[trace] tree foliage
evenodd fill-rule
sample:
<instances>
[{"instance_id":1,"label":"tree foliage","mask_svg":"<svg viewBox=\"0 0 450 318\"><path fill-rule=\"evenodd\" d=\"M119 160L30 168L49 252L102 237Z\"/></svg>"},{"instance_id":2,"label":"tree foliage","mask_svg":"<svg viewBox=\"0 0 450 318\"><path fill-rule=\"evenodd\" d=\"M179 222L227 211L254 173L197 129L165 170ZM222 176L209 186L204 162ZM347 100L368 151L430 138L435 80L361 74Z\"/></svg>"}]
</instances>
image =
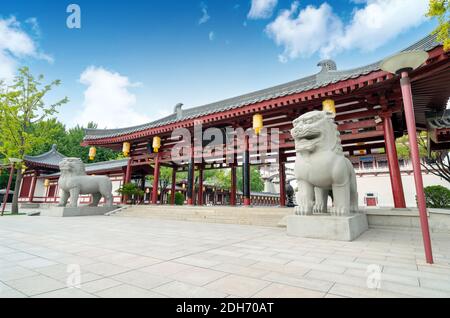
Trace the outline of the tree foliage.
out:
<instances>
[{"instance_id":1,"label":"tree foliage","mask_svg":"<svg viewBox=\"0 0 450 318\"><path fill-rule=\"evenodd\" d=\"M427 207L430 208L449 208L450 206L450 190L442 186L432 186L424 188L425 192Z\"/></svg>"},{"instance_id":2,"label":"tree foliage","mask_svg":"<svg viewBox=\"0 0 450 318\"><path fill-rule=\"evenodd\" d=\"M179 192L176 192L171 194L172 196L175 195L174 201L175 205L181 206L184 205L185 198L183 194Z\"/></svg>"},{"instance_id":3,"label":"tree foliage","mask_svg":"<svg viewBox=\"0 0 450 318\"><path fill-rule=\"evenodd\" d=\"M49 84L43 84L44 76L40 75L36 78L30 72L28 68L25 67L18 70L18 74L15 78L12 84L8 85L4 83L0 83L0 134L1 138L0 147L0 152L4 158L15 158L23 160L24 156L32 152L33 146L42 144L46 136L37 135L33 133L33 126L47 120L57 112L57 108L68 102L67 97L57 101L51 104L47 104L44 99L52 89L60 85L60 80L53 81ZM22 179L21 171L23 163L17 165L17 176L15 182L12 210L13 215L18 213L18 199L20 186Z\"/></svg>"},{"instance_id":4,"label":"tree foliage","mask_svg":"<svg viewBox=\"0 0 450 318\"><path fill-rule=\"evenodd\" d=\"M67 98L62 99L52 104L47 105L44 101L44 97L54 88L60 85L60 81L56 80L47 85L42 84L44 78L41 74L37 79L32 75L28 68L21 68L17 76L14 80L13 84L9 85L4 84L0 85L0 132L1 136L0 153L5 157L23 159L24 155L30 153L34 145L42 143L45 136L41 136L33 134L33 126L38 124L44 121L56 113L58 107L68 102Z\"/></svg>"},{"instance_id":5,"label":"tree foliage","mask_svg":"<svg viewBox=\"0 0 450 318\"><path fill-rule=\"evenodd\" d=\"M254 192L262 192L264 189L264 182L261 177L261 174L259 168L255 166L251 166L250 171L251 187L251 191ZM243 185L242 168L238 168L237 171L237 186L238 190L242 191L243 187Z\"/></svg>"},{"instance_id":6,"label":"tree foliage","mask_svg":"<svg viewBox=\"0 0 450 318\"><path fill-rule=\"evenodd\" d=\"M428 154L428 137L427 132L421 132L418 137L419 154L422 159L421 163L423 170L424 168L427 172L437 176L445 180L450 183L450 158L448 150L436 151L432 151L430 157ZM410 159L410 149L407 135L397 139L397 150L399 159Z\"/></svg>"},{"instance_id":7,"label":"tree foliage","mask_svg":"<svg viewBox=\"0 0 450 318\"><path fill-rule=\"evenodd\" d=\"M56 141L58 148L59 152L66 156L71 157L75 157L80 158L85 163L91 163L107 161L111 160L118 159L119 153L114 151L110 149L102 148L101 147L97 148L97 153L95 159L92 161L89 160L89 147L82 147L81 144L85 136L85 127L77 125L75 127L68 129L64 136L60 139ZM97 124L90 122L86 128L91 128L93 129L97 128Z\"/></svg>"},{"instance_id":8,"label":"tree foliage","mask_svg":"<svg viewBox=\"0 0 450 318\"><path fill-rule=\"evenodd\" d=\"M433 31L437 36L438 40L444 42L444 48L446 51L450 50L450 0L430 0L429 6L429 10L427 14L428 17L437 18L438 22L438 27Z\"/></svg>"},{"instance_id":9,"label":"tree foliage","mask_svg":"<svg viewBox=\"0 0 450 318\"><path fill-rule=\"evenodd\" d=\"M408 135L404 135L403 137L399 138L396 140L396 144L398 156L399 159L408 159L410 158L410 154L409 139ZM427 157L427 133L422 131L419 135L418 133L419 149L420 157L423 158Z\"/></svg>"},{"instance_id":10,"label":"tree foliage","mask_svg":"<svg viewBox=\"0 0 450 318\"><path fill-rule=\"evenodd\" d=\"M121 195L123 195L129 198L131 198L133 205L138 199L143 197L145 193L144 190L140 189L136 184L132 183L127 183L123 185L116 191Z\"/></svg>"}]
</instances>

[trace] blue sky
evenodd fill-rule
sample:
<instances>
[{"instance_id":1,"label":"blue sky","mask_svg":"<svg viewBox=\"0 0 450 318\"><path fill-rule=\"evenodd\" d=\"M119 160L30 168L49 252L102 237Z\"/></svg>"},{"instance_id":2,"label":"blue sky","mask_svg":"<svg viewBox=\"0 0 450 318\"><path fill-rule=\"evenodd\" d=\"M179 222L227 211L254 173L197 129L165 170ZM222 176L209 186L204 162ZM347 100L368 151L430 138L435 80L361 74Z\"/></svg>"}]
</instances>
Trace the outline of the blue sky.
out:
<instances>
[{"instance_id":1,"label":"blue sky","mask_svg":"<svg viewBox=\"0 0 450 318\"><path fill-rule=\"evenodd\" d=\"M49 100L68 95L70 103L63 106L58 117L69 126L92 120L110 128L131 125L157 119L172 112L174 104L181 102L187 107L197 106L300 78L318 72L317 62L324 58L333 58L341 69L352 68L374 62L409 45L430 33L435 26L435 22L424 18L427 0L339 0L335 1L251 0L147 0L122 1L118 0L61 1L49 0L0 0L0 77L8 78L21 65L29 65L34 73L43 73L49 79L61 79L63 84L50 95ZM66 8L72 2L81 7L81 29L68 29Z\"/></svg>"}]
</instances>

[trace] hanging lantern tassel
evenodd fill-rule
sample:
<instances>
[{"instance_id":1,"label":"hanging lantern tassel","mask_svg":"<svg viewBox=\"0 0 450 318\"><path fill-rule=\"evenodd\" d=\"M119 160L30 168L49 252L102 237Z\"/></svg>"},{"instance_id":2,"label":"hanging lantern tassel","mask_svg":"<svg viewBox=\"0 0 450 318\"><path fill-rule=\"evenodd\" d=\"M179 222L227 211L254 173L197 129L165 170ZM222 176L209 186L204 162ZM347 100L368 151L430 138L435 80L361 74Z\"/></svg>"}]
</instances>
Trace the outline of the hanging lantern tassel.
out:
<instances>
[{"instance_id":1,"label":"hanging lantern tassel","mask_svg":"<svg viewBox=\"0 0 450 318\"><path fill-rule=\"evenodd\" d=\"M263 116L260 114L255 114L253 117L253 128L255 132L256 135L259 135L261 132L263 128Z\"/></svg>"},{"instance_id":2,"label":"hanging lantern tassel","mask_svg":"<svg viewBox=\"0 0 450 318\"><path fill-rule=\"evenodd\" d=\"M161 138L159 136L155 136L153 139L153 149L154 153L158 153L161 146Z\"/></svg>"},{"instance_id":3,"label":"hanging lantern tassel","mask_svg":"<svg viewBox=\"0 0 450 318\"><path fill-rule=\"evenodd\" d=\"M48 188L50 185L50 180L49 179L45 179L44 182L44 187Z\"/></svg>"},{"instance_id":4,"label":"hanging lantern tassel","mask_svg":"<svg viewBox=\"0 0 450 318\"><path fill-rule=\"evenodd\" d=\"M96 156L96 152L97 152L95 147L91 147L89 151L89 160L93 161L94 160Z\"/></svg>"},{"instance_id":5,"label":"hanging lantern tassel","mask_svg":"<svg viewBox=\"0 0 450 318\"><path fill-rule=\"evenodd\" d=\"M324 101L323 102L323 111L325 111L334 115L336 115L336 111L335 104L334 100L328 99Z\"/></svg>"},{"instance_id":6,"label":"hanging lantern tassel","mask_svg":"<svg viewBox=\"0 0 450 318\"><path fill-rule=\"evenodd\" d=\"M123 143L123 147L122 151L124 156L127 157L129 156L131 148L131 144L129 142L125 142Z\"/></svg>"}]
</instances>

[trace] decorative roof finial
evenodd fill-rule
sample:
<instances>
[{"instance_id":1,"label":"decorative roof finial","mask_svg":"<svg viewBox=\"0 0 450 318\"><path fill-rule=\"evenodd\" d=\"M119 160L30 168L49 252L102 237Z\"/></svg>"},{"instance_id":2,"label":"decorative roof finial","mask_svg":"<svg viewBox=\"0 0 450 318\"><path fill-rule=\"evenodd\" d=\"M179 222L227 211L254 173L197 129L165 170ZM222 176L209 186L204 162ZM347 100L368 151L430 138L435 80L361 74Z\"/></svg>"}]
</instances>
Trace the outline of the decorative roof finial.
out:
<instances>
[{"instance_id":1,"label":"decorative roof finial","mask_svg":"<svg viewBox=\"0 0 450 318\"><path fill-rule=\"evenodd\" d=\"M330 59L326 59L328 60L323 60L319 62L317 66L318 66L322 67L321 72L322 73L324 72L335 71L337 70L337 66L335 62L336 61L334 61Z\"/></svg>"},{"instance_id":2,"label":"decorative roof finial","mask_svg":"<svg viewBox=\"0 0 450 318\"><path fill-rule=\"evenodd\" d=\"M182 117L183 112L182 109L183 104L181 103L179 103L175 105L174 111L175 115L176 113L177 119L181 119Z\"/></svg>"}]
</instances>

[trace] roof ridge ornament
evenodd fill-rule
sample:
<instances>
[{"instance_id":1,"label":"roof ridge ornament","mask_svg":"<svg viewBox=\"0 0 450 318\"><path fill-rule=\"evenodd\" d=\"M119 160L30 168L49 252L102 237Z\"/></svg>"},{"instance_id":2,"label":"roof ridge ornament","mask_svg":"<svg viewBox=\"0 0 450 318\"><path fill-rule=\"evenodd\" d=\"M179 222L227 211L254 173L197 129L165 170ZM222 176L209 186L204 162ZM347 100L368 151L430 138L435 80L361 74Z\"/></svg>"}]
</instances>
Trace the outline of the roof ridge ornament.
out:
<instances>
[{"instance_id":1,"label":"roof ridge ornament","mask_svg":"<svg viewBox=\"0 0 450 318\"><path fill-rule=\"evenodd\" d=\"M326 59L321 61L316 65L322 68L320 72L321 73L323 73L331 71L337 71L337 66L335 61L330 59Z\"/></svg>"},{"instance_id":2,"label":"roof ridge ornament","mask_svg":"<svg viewBox=\"0 0 450 318\"><path fill-rule=\"evenodd\" d=\"M183 110L182 109L183 103L179 103L175 105L174 109L174 113L175 113L178 120L182 118L183 114Z\"/></svg>"}]
</instances>

